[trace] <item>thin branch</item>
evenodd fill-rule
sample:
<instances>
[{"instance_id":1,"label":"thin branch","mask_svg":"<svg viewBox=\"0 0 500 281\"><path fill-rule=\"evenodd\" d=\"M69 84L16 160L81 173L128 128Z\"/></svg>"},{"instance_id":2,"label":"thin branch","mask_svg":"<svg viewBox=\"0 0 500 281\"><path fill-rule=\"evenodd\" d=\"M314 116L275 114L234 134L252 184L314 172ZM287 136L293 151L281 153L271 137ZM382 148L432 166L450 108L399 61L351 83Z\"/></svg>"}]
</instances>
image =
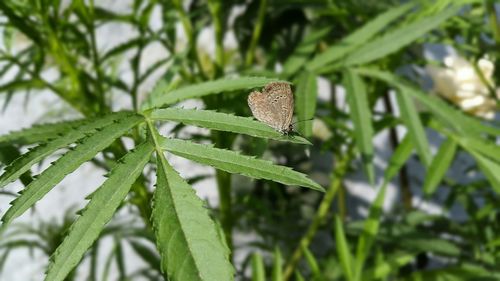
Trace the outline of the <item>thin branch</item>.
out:
<instances>
[{"instance_id":1,"label":"thin branch","mask_svg":"<svg viewBox=\"0 0 500 281\"><path fill-rule=\"evenodd\" d=\"M353 156L352 149L349 149L349 151L343 155L335 165L332 175L333 179L318 208L311 224L305 234L301 239L286 267L285 266L283 281L289 280L295 270L295 269L303 254L303 249L308 248L318 229L325 221L329 213L330 207L334 199L337 192L341 186L347 171L348 166Z\"/></svg>"},{"instance_id":2,"label":"thin branch","mask_svg":"<svg viewBox=\"0 0 500 281\"><path fill-rule=\"evenodd\" d=\"M267 0L261 0L260 3L258 14L257 22L255 26L249 48L247 51L245 62L245 66L249 67L253 62L255 53L255 50L260 37L264 21L267 4Z\"/></svg>"}]
</instances>

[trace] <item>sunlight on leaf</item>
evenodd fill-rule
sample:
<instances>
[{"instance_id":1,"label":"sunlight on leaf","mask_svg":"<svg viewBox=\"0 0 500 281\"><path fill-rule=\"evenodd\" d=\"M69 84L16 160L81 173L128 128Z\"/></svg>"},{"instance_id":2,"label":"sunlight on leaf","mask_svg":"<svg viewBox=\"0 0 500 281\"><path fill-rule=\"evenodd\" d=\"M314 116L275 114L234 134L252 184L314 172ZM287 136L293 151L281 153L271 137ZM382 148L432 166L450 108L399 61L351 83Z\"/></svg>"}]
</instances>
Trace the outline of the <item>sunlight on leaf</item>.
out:
<instances>
[{"instance_id":1,"label":"sunlight on leaf","mask_svg":"<svg viewBox=\"0 0 500 281\"><path fill-rule=\"evenodd\" d=\"M188 141L174 139L162 138L160 144L162 148L177 155L203 164L212 166L218 169L231 173L238 173L250 177L260 179L260 178L282 183L288 185L296 185L305 187L320 191L325 191L322 187L303 174L293 170L288 167L275 165L268 161L258 159L249 156L245 156L233 151L216 148L208 145L198 144Z\"/></svg>"}]
</instances>

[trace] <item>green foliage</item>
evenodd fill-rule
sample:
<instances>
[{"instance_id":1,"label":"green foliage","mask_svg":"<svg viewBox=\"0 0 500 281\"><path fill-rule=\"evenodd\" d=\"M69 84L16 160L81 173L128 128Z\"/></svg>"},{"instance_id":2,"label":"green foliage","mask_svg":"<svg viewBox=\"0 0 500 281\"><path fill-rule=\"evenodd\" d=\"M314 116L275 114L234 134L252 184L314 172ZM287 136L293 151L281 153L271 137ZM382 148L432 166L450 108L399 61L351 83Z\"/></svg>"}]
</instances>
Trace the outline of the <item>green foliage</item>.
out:
<instances>
[{"instance_id":1,"label":"green foliage","mask_svg":"<svg viewBox=\"0 0 500 281\"><path fill-rule=\"evenodd\" d=\"M321 278L321 271L319 267L318 262L314 256L308 248L304 247L303 246L304 256L310 269L312 273L313 278L316 279Z\"/></svg>"},{"instance_id":2,"label":"green foliage","mask_svg":"<svg viewBox=\"0 0 500 281\"><path fill-rule=\"evenodd\" d=\"M429 167L427 176L424 183L423 190L427 195L434 193L438 185L443 178L446 172L449 168L452 162L455 155L457 144L453 139L449 138L442 143L437 153L433 159Z\"/></svg>"},{"instance_id":3,"label":"green foliage","mask_svg":"<svg viewBox=\"0 0 500 281\"><path fill-rule=\"evenodd\" d=\"M111 144L114 140L122 135L142 120L140 116L134 114L130 114L125 118L121 119L106 127L100 132L92 135L82 140L75 148L70 150L39 175L34 181L29 184L15 200L11 202L11 206L2 218L2 222L1 231L5 230L12 220L21 215L31 207L46 194L59 182L67 175L79 167L82 163L91 159L99 152ZM10 169L18 169L15 166Z\"/></svg>"},{"instance_id":4,"label":"green foliage","mask_svg":"<svg viewBox=\"0 0 500 281\"><path fill-rule=\"evenodd\" d=\"M500 276L500 222L500 158L498 121L482 120L435 94L424 83L426 66L439 64L426 55L429 46L451 47L473 65L486 55L496 68L492 74L479 72L481 65L472 70L480 77L472 92L481 87L481 98L491 98L492 110L498 110L497 98L500 34L497 5L492 0L432 1L215 1L132 1L128 7L108 7L94 1L26 1L0 0L2 45L0 49L0 97L6 110L23 94L28 105L32 96L49 92L67 105L63 112L44 112L44 116L63 116L68 111L82 116L76 120L35 125L0 136L0 195L12 200L11 206L1 206L0 275L2 280L12 255L23 249L41 252L47 259L46 280L109 280L115 274L119 280L357 280L497 280ZM46 194L85 162L106 170L107 180L88 197L89 201L76 218L73 210L68 210L62 223L44 219L40 224L22 224L15 220L42 200ZM291 83L295 96L296 131L286 136L251 117L246 98L252 90L259 90L273 80ZM167 153L215 168L215 173L180 177ZM378 194L369 202L352 198L351 183L363 180L353 175L360 163L371 187L360 192ZM213 206L197 197L192 185L203 187L210 178L217 184L218 204ZM111 26L134 31L122 34L120 44L110 44L101 32ZM196 98L204 109L185 109L174 106ZM128 248L145 263L131 271ZM130 100L129 107L116 112L115 98ZM36 176L32 176L47 159L58 159ZM205 41L205 31L213 35L214 45ZM207 129L194 134L189 126ZM425 209L430 205L439 210L430 214ZM237 45L230 47L227 38L235 38ZM237 174L255 179L242 182ZM388 136L381 147L378 138ZM437 148L435 139L445 140Z\"/></svg>"},{"instance_id":5,"label":"green foliage","mask_svg":"<svg viewBox=\"0 0 500 281\"><path fill-rule=\"evenodd\" d=\"M19 131L9 133L9 134L0 136L0 146L10 145L12 144L25 145L37 143L46 141L51 139L55 135L61 134L77 126L82 125L83 120L78 120L74 121L67 121L51 124L35 125L29 128L24 129Z\"/></svg>"},{"instance_id":6,"label":"green foliage","mask_svg":"<svg viewBox=\"0 0 500 281\"><path fill-rule=\"evenodd\" d=\"M308 67L313 70L316 70L331 63L340 59L347 54L363 43L368 41L375 36L385 28L392 22L406 13L414 6L414 3L408 3L397 7L393 8L382 14L350 34L344 39L341 42L330 47L323 52L316 55L312 61L308 63Z\"/></svg>"},{"instance_id":7,"label":"green foliage","mask_svg":"<svg viewBox=\"0 0 500 281\"><path fill-rule=\"evenodd\" d=\"M390 273L395 271L401 267L409 263L415 259L414 255L408 254L402 254L379 264L373 268L366 270L360 280L375 280L387 277Z\"/></svg>"},{"instance_id":8,"label":"green foliage","mask_svg":"<svg viewBox=\"0 0 500 281\"><path fill-rule=\"evenodd\" d=\"M450 17L456 14L459 10L461 6L453 6L436 13L436 14L421 18L401 27L398 27L396 30L388 32L382 36L371 41L365 44L348 55L342 62L342 66L349 66L369 63L375 60L386 56L396 51L420 38L423 35L438 26Z\"/></svg>"},{"instance_id":9,"label":"green foliage","mask_svg":"<svg viewBox=\"0 0 500 281\"><path fill-rule=\"evenodd\" d=\"M358 241L356 254L354 275L356 280L360 280L360 275L363 274L363 270L364 264L369 255L378 232L380 226L381 218L383 211L383 207L386 191L387 186L385 184L378 193L376 198L371 207L367 218L364 223L363 231Z\"/></svg>"},{"instance_id":10,"label":"green foliage","mask_svg":"<svg viewBox=\"0 0 500 281\"><path fill-rule=\"evenodd\" d=\"M409 95L428 109L433 115L437 119L445 126L453 130L462 135L476 136L486 133L495 136L500 135L500 129L494 126L486 124L472 117L466 115L441 99L433 95L429 95L416 88L409 85L400 78L390 73L379 71L372 69L361 68L355 70L360 74L379 79L401 91Z\"/></svg>"},{"instance_id":11,"label":"green foliage","mask_svg":"<svg viewBox=\"0 0 500 281\"><path fill-rule=\"evenodd\" d=\"M343 228L341 219L337 215L335 218L335 236L337 249L337 253L341 264L342 269L347 280L354 280L354 272L353 274L354 267L352 263L352 257L348 246Z\"/></svg>"},{"instance_id":12,"label":"green foliage","mask_svg":"<svg viewBox=\"0 0 500 281\"><path fill-rule=\"evenodd\" d=\"M160 107L166 105L175 103L183 100L195 98L200 98L204 96L223 92L232 91L243 89L248 89L265 86L267 83L277 80L263 77L241 77L243 78L227 79L223 79L202 83L196 85L184 87L176 90L171 91L166 94L159 94L157 98L149 101L145 106L145 108ZM161 93L162 89L160 88L155 90Z\"/></svg>"},{"instance_id":13,"label":"green foliage","mask_svg":"<svg viewBox=\"0 0 500 281\"><path fill-rule=\"evenodd\" d=\"M316 109L316 102L318 89L317 86L317 78L314 74L307 72L303 72L299 78L296 93L296 102L295 104L298 122L298 131L302 133L306 137L312 137L312 123L311 119L314 117Z\"/></svg>"},{"instance_id":14,"label":"green foliage","mask_svg":"<svg viewBox=\"0 0 500 281\"><path fill-rule=\"evenodd\" d=\"M249 118L211 111L201 110L196 110L173 108L167 108L163 109L158 109L145 113L153 120L180 122L187 125L193 125L210 129L215 130L237 133L241 133L252 136L290 142L306 144L311 144L308 140L300 136L284 135L278 132L266 125L251 118Z\"/></svg>"},{"instance_id":15,"label":"green foliage","mask_svg":"<svg viewBox=\"0 0 500 281\"><path fill-rule=\"evenodd\" d=\"M374 173L373 158L374 151L372 142L373 130L371 112L368 103L368 97L366 93L366 88L361 78L357 75L350 71L344 73L347 99L349 106L350 115L354 125L354 128L356 143L361 155L365 170L366 175L370 183L373 184L375 175Z\"/></svg>"},{"instance_id":16,"label":"green foliage","mask_svg":"<svg viewBox=\"0 0 500 281\"><path fill-rule=\"evenodd\" d=\"M400 110L401 117L403 121L408 129L408 133L413 142L421 161L426 167L430 164L431 158L429 145L422 122L421 121L414 103L413 103L409 94L402 89L401 92L397 94L397 99Z\"/></svg>"},{"instance_id":17,"label":"green foliage","mask_svg":"<svg viewBox=\"0 0 500 281\"><path fill-rule=\"evenodd\" d=\"M169 279L178 280L233 280L233 269L228 260L229 252L217 235L216 228L206 212L203 208L201 200L197 197L194 191L170 166L166 160L160 148L156 147L158 161L157 182L154 197L154 206L152 216L158 249L162 258L162 270L167 273Z\"/></svg>"},{"instance_id":18,"label":"green foliage","mask_svg":"<svg viewBox=\"0 0 500 281\"><path fill-rule=\"evenodd\" d=\"M107 222L111 219L113 215L128 193L133 183L142 172L145 165L148 161L153 150L152 145L146 142L138 146L135 150L128 153L110 172L106 181L96 192L91 195L89 204L81 211L81 215L70 228L67 235L52 257L52 261L48 268L45 280L64 280L69 272L76 266L86 251L93 243L97 238Z\"/></svg>"},{"instance_id":19,"label":"green foliage","mask_svg":"<svg viewBox=\"0 0 500 281\"><path fill-rule=\"evenodd\" d=\"M315 190L324 191L321 186L308 178L303 174L290 169L289 167L274 165L270 162L239 154L233 151L220 149L207 145L197 144L187 141L175 139L162 138L159 142L161 148L180 156L204 164L232 173L236 173L259 179L265 179L274 181L289 185L296 185L310 188Z\"/></svg>"},{"instance_id":20,"label":"green foliage","mask_svg":"<svg viewBox=\"0 0 500 281\"><path fill-rule=\"evenodd\" d=\"M471 152L471 153L474 157L478 163L479 166L484 173L484 174L489 180L493 189L498 193L500 193L500 163L491 160L487 157L482 155L478 153Z\"/></svg>"},{"instance_id":21,"label":"green foliage","mask_svg":"<svg viewBox=\"0 0 500 281\"><path fill-rule=\"evenodd\" d=\"M254 253L252 256L252 281L262 281L266 280L265 275L264 263L262 257L259 253Z\"/></svg>"},{"instance_id":22,"label":"green foliage","mask_svg":"<svg viewBox=\"0 0 500 281\"><path fill-rule=\"evenodd\" d=\"M6 168L4 173L0 177L0 187L2 187L16 179L22 174L30 169L31 166L53 153L57 150L66 147L71 144L76 142L87 135L94 134L98 130L103 128L127 116L127 113L122 112L122 113L111 114L101 118L92 121L88 123L73 127L63 131L58 131L56 134L58 137L51 140L36 147L15 160Z\"/></svg>"},{"instance_id":23,"label":"green foliage","mask_svg":"<svg viewBox=\"0 0 500 281\"><path fill-rule=\"evenodd\" d=\"M295 74L299 69L303 68L309 57L311 57L316 49L317 42L327 36L331 31L332 27L326 27L321 29L313 31L305 36L300 44L296 47L294 51L289 57L286 61L283 67L283 73L288 76Z\"/></svg>"},{"instance_id":24,"label":"green foliage","mask_svg":"<svg viewBox=\"0 0 500 281\"><path fill-rule=\"evenodd\" d=\"M272 277L272 281L276 281L283 280L282 263L282 256L280 251L279 248L276 247L273 254L274 254L273 259Z\"/></svg>"}]
</instances>

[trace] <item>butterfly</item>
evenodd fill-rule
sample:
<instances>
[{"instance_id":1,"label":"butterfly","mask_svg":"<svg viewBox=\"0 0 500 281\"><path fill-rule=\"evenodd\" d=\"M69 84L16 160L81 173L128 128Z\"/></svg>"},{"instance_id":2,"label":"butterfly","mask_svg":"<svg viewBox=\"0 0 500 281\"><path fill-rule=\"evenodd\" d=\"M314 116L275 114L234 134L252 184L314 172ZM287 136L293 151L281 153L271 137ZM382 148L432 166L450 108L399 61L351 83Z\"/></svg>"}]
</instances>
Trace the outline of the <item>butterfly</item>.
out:
<instances>
[{"instance_id":1,"label":"butterfly","mask_svg":"<svg viewBox=\"0 0 500 281\"><path fill-rule=\"evenodd\" d=\"M254 117L258 120L266 124L283 134L288 134L293 131L292 121L294 105L294 99L290 84L283 82L271 82L265 86L262 92L256 91L251 92L248 98L248 104Z\"/></svg>"}]
</instances>

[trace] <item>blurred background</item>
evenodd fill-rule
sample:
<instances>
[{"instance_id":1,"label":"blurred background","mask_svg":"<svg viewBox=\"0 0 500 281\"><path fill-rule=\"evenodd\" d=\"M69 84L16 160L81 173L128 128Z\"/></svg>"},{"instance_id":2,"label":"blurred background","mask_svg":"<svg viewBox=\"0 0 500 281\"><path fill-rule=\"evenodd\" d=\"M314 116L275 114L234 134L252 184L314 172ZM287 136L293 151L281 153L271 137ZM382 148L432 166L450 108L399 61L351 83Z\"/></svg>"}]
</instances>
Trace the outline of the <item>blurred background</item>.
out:
<instances>
[{"instance_id":1,"label":"blurred background","mask_svg":"<svg viewBox=\"0 0 500 281\"><path fill-rule=\"evenodd\" d=\"M500 235L498 184L500 165L497 161L486 171L477 164L481 162L466 148L456 148L451 152L443 151L451 138L432 125L436 114L420 101L409 99L416 116L405 116L407 108L398 99L394 86L371 77L364 78L368 115L355 115L344 70L352 56L353 65L386 71L399 77L421 92L439 99L467 118L498 129L498 56L500 52L499 4L494 1L396 1L272 1L82 1L17 1L3 0L0 4L0 136L39 124L90 117L112 111L139 110L159 82L167 82L170 90L223 77L252 76L276 77L292 82L297 101L295 130L313 142L312 147L232 134L215 134L209 130L169 123L161 126L162 135L205 141L291 167L306 174L327 189L336 189L328 201L322 193L234 175L228 177L233 256L238 280L258 280L257 275L272 278L272 269L277 260L287 269L302 273L290 278L309 280L350 280L340 264L335 219L341 221L351 253L355 256L357 243L369 212L380 224L360 280L500 280ZM71 174L13 225L13 236L0 242L0 280L42 280L50 256L61 241L66 229L86 203L85 198L103 182L106 170L89 161ZM127 203L115 216L94 247L77 268L70 280L161 280L157 252L136 206ZM220 212L220 176L214 169L168 154L169 161L207 203L215 219L229 215ZM176 105L185 108L211 109L251 117L246 101L248 91L233 94L186 101ZM4 214L12 200L25 184L18 180L0 192L0 214ZM390 38L400 38L378 56L363 61L363 53L351 55L371 42L390 45ZM421 120L428 156L408 140L413 131L412 118ZM28 149L26 145L0 146L2 168ZM405 144L409 152L400 165L393 165L395 151ZM498 154L498 135L489 135L481 138ZM359 28L370 26L374 29L390 16L395 18L374 33L367 29L350 38ZM301 259L289 267L305 236L309 238L307 250L299 250ZM378 203L382 212L369 211L383 185L384 193ZM46 168L56 157L49 157L32 170L36 173ZM417 30L426 30L422 35L406 39L411 24ZM327 206L327 213L320 214L320 204ZM347 52L341 48L350 44L354 46ZM390 165L398 168L388 175ZM429 171L444 170L440 176ZM368 119L370 133L363 126ZM257 273L260 264L265 271ZM134 142L125 142L129 149ZM437 162L444 157L450 161Z\"/></svg>"}]
</instances>

